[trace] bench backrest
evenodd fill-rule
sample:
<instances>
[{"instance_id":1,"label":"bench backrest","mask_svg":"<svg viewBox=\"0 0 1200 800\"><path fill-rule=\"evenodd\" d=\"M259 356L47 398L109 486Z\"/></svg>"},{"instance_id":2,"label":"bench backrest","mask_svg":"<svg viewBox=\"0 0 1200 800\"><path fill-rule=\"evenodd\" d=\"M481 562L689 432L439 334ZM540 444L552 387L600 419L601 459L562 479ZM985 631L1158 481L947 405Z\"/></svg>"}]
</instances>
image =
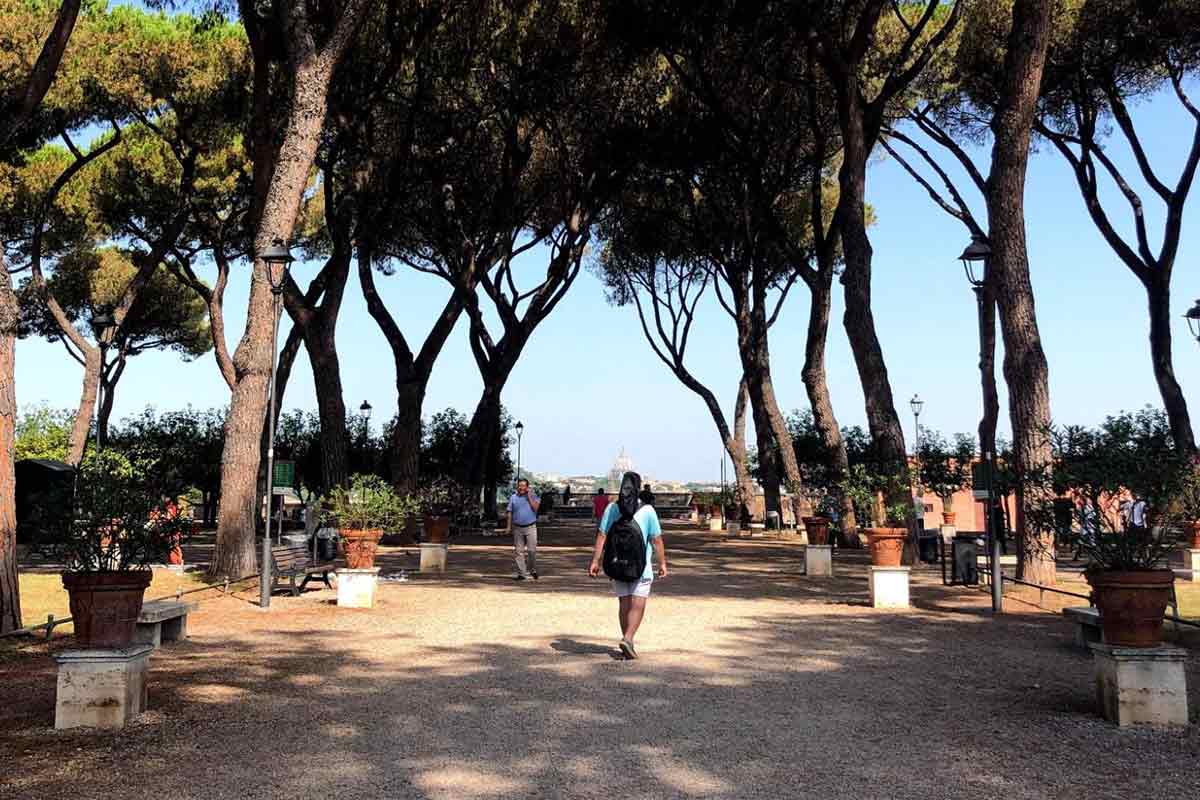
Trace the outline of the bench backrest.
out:
<instances>
[{"instance_id":1,"label":"bench backrest","mask_svg":"<svg viewBox=\"0 0 1200 800\"><path fill-rule=\"evenodd\" d=\"M279 570L288 570L305 566L311 561L311 554L305 545L285 545L271 548L272 559Z\"/></svg>"}]
</instances>

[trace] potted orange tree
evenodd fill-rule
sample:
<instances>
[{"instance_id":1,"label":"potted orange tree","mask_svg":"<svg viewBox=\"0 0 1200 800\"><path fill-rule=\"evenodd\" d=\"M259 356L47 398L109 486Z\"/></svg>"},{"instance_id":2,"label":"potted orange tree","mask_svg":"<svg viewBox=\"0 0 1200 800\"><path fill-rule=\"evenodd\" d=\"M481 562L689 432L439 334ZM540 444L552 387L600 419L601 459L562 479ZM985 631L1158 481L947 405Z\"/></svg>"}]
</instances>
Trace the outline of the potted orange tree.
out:
<instances>
[{"instance_id":1,"label":"potted orange tree","mask_svg":"<svg viewBox=\"0 0 1200 800\"><path fill-rule=\"evenodd\" d=\"M871 520L871 527L866 530L873 566L900 566L903 560L904 544L908 534L906 524L911 511L911 503L907 502L908 470L904 468L891 472L877 466L874 470L861 463L852 466L841 482L841 491L853 502L857 518Z\"/></svg>"},{"instance_id":2,"label":"potted orange tree","mask_svg":"<svg viewBox=\"0 0 1200 800\"><path fill-rule=\"evenodd\" d=\"M1070 545L1088 562L1085 574L1101 618L1104 640L1111 645L1148 648L1161 642L1161 630L1175 575L1166 560L1184 539L1188 521L1197 511L1188 490L1196 476L1190 455L1177 452L1164 414L1150 410L1111 417L1096 429L1073 426L1051 431L1054 456L1049 472L1037 481L1029 511L1034 522L1053 530L1056 500L1061 510L1061 497L1070 498L1076 525L1058 528L1060 543ZM1144 504L1145 512L1131 519L1123 510L1124 504Z\"/></svg>"},{"instance_id":3,"label":"potted orange tree","mask_svg":"<svg viewBox=\"0 0 1200 800\"><path fill-rule=\"evenodd\" d=\"M176 543L190 534L190 523L180 515L163 513L166 497L158 479L162 473L151 460L132 460L111 449L87 458L79 469L72 497L61 498L73 512L61 517L59 525L41 528L40 534L48 538L44 549L56 554L63 562L62 583L67 591L76 638L83 648L121 648L132 642L145 591L152 581L152 564L165 562Z\"/></svg>"},{"instance_id":4,"label":"potted orange tree","mask_svg":"<svg viewBox=\"0 0 1200 800\"><path fill-rule=\"evenodd\" d=\"M945 525L955 525L956 513L953 509L953 496L959 491L972 486L972 467L976 454L974 439L967 434L957 434L951 447L938 432L923 430L919 458L921 482L941 499L943 507L942 516Z\"/></svg>"},{"instance_id":5,"label":"potted orange tree","mask_svg":"<svg viewBox=\"0 0 1200 800\"><path fill-rule=\"evenodd\" d=\"M416 512L414 499L399 493L378 475L358 474L351 478L349 486L335 487L321 503L324 511L325 524L338 529L339 541L349 569L369 569L373 567L378 545L385 532L399 530L409 516Z\"/></svg>"},{"instance_id":6,"label":"potted orange tree","mask_svg":"<svg viewBox=\"0 0 1200 800\"><path fill-rule=\"evenodd\" d=\"M443 544L449 542L451 523L456 514L462 513L466 500L466 492L456 481L444 476L428 482L421 487L416 498L417 509L422 515L422 542L430 544Z\"/></svg>"}]
</instances>

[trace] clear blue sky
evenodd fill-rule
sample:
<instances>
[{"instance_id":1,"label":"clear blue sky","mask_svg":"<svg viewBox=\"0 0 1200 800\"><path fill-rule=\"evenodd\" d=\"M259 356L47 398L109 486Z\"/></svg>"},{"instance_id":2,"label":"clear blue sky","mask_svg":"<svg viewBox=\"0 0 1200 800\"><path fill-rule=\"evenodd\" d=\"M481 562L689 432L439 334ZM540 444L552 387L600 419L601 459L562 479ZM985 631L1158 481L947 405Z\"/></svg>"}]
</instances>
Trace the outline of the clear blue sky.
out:
<instances>
[{"instance_id":1,"label":"clear blue sky","mask_svg":"<svg viewBox=\"0 0 1200 800\"><path fill-rule=\"evenodd\" d=\"M712 480L718 476L722 449L707 410L654 356L644 341L633 310L608 307L599 280L584 273L558 308L535 332L505 391L503 402L526 426L523 461L530 469L568 474L605 472L623 445L643 472L675 480ZM1160 403L1149 362L1145 300L1141 286L1103 242L1087 216L1072 176L1059 155L1044 145L1032 160L1027 195L1029 246L1040 327L1050 366L1051 398L1055 420L1093 424L1112 412ZM926 402L921 424L947 433L975 431L980 410L975 302L956 258L968 240L964 227L938 210L896 163L879 159L869 174L869 197L879 220L871 233L874 250L874 313L907 438L914 430L907 400L917 391ZM186 364L172 354L150 353L132 361L117 391L116 419L150 405L160 408L224 406L229 394L210 355ZM365 398L375 407L375 424L395 410L394 375L388 345L366 312L356 277L352 277L338 333L347 406L354 410ZM1182 313L1200 293L1200 235L1196 230L1198 197L1192 198L1174 279L1175 367L1195 416L1200 377L1200 347L1189 337ZM82 370L57 344L23 340L18 346L17 383L18 403L75 407ZM689 355L693 369L724 400L731 416L738 373L733 326L719 306L703 306ZM787 410L807 406L800 374L808 309L807 291L798 285L771 335L772 365L779 402ZM1189 121L1171 96L1162 96L1135 111L1152 161L1173 186L1190 140ZM430 276L401 272L391 277L377 276L377 284L405 333L420 342L447 295L447 286ZM470 414L481 385L461 324L435 367L424 413L452 406ZM830 386L840 424L865 424L861 388L840 320L842 299L836 293L828 356ZM231 350L242 333L248 289L248 270L235 270L225 298ZM285 397L287 407L316 408L311 375L302 356ZM1161 208L1145 193L1155 251ZM1109 194L1113 216L1128 230L1129 213ZM315 274L317 264L296 264L294 270L301 282ZM1006 389L1001 382L1001 427L1007 433ZM1131 162L1116 140L1111 145L1123 166Z\"/></svg>"}]
</instances>

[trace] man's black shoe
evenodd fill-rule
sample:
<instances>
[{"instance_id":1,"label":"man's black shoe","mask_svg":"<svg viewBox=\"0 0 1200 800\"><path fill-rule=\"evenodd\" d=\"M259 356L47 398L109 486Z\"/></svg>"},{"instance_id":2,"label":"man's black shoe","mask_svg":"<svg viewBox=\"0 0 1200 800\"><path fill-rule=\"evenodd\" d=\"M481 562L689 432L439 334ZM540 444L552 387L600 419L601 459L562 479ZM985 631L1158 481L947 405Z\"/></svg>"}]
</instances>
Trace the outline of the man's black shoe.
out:
<instances>
[{"instance_id":1,"label":"man's black shoe","mask_svg":"<svg viewBox=\"0 0 1200 800\"><path fill-rule=\"evenodd\" d=\"M518 575L515 575L513 579L516 581L523 581L527 578L523 575Z\"/></svg>"},{"instance_id":2,"label":"man's black shoe","mask_svg":"<svg viewBox=\"0 0 1200 800\"><path fill-rule=\"evenodd\" d=\"M540 575L536 572L532 572L532 576L534 580L538 580Z\"/></svg>"}]
</instances>

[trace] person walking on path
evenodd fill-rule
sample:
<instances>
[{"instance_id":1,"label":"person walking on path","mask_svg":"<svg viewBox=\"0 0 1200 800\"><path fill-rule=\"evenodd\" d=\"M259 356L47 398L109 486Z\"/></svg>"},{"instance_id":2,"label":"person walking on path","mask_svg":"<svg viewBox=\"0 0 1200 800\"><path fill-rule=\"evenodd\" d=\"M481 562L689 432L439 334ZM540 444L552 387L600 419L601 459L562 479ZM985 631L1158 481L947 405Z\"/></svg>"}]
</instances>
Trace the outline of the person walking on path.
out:
<instances>
[{"instance_id":1,"label":"person walking on path","mask_svg":"<svg viewBox=\"0 0 1200 800\"><path fill-rule=\"evenodd\" d=\"M516 492L511 496L508 505L508 532L512 534L517 572L513 579L520 581L526 580L531 574L536 581L539 577L536 565L537 535L537 513L541 504L537 495L531 491L527 479L518 479Z\"/></svg>"},{"instance_id":2,"label":"person walking on path","mask_svg":"<svg viewBox=\"0 0 1200 800\"><path fill-rule=\"evenodd\" d=\"M631 526L641 538L641 545L644 549L644 568L639 578L630 581L612 580L612 591L618 597L619 622L622 634L620 649L627 659L638 658L634 643L635 637L643 619L655 572L661 579L669 575L660 521L652 505L638 505L640 475L628 471L623 478L618 500L608 505L600 521L592 560L587 573L597 578L606 559L605 548L609 532L613 533L614 545L620 535L615 528Z\"/></svg>"},{"instance_id":3,"label":"person walking on path","mask_svg":"<svg viewBox=\"0 0 1200 800\"><path fill-rule=\"evenodd\" d=\"M607 494L603 488L597 488L593 503L593 517L595 522L599 523L609 505Z\"/></svg>"},{"instance_id":4,"label":"person walking on path","mask_svg":"<svg viewBox=\"0 0 1200 800\"><path fill-rule=\"evenodd\" d=\"M655 504L655 495L652 491L651 486L648 482L643 487L639 495L639 499L643 505L654 506Z\"/></svg>"}]
</instances>

